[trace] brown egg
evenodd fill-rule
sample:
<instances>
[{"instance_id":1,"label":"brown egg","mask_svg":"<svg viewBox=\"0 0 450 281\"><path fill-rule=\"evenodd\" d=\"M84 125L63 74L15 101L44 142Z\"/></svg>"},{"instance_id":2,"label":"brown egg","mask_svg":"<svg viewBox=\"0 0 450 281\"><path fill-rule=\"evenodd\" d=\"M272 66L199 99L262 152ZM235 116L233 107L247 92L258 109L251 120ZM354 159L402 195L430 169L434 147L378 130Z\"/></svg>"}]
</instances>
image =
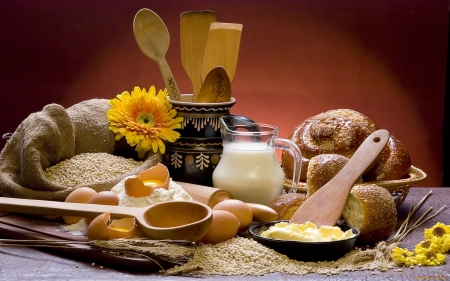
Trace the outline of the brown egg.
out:
<instances>
[{"instance_id":1,"label":"brown egg","mask_svg":"<svg viewBox=\"0 0 450 281\"><path fill-rule=\"evenodd\" d=\"M144 185L149 186L150 186L155 189L157 188L161 188L168 189L170 181L170 177L169 172L166 166L160 163L157 164L157 165L141 172L138 176L142 181Z\"/></svg>"},{"instance_id":2,"label":"brown egg","mask_svg":"<svg viewBox=\"0 0 450 281\"><path fill-rule=\"evenodd\" d=\"M210 244L214 244L230 239L236 235L239 227L239 222L235 215L227 211L221 210L213 210L213 217L211 226L207 233L200 240L201 242Z\"/></svg>"},{"instance_id":3,"label":"brown egg","mask_svg":"<svg viewBox=\"0 0 450 281\"><path fill-rule=\"evenodd\" d=\"M239 222L239 230L237 231L241 232L245 230L251 223L253 218L253 214L251 209L247 204L242 201L235 199L229 199L220 202L213 207L213 210L222 210L227 211L235 215Z\"/></svg>"},{"instance_id":4,"label":"brown egg","mask_svg":"<svg viewBox=\"0 0 450 281\"><path fill-rule=\"evenodd\" d=\"M71 192L67 197L65 201L65 202L76 203L88 203L88 202L97 192L94 190L90 188L86 187L80 187ZM81 217L67 216L63 216L63 218L66 224L73 224L78 222L83 218Z\"/></svg>"},{"instance_id":5,"label":"brown egg","mask_svg":"<svg viewBox=\"0 0 450 281\"><path fill-rule=\"evenodd\" d=\"M110 214L108 213L103 213L96 217L89 225L87 231L87 236L89 241L94 240L109 240L109 234L107 230L107 226L110 218Z\"/></svg>"},{"instance_id":6,"label":"brown egg","mask_svg":"<svg viewBox=\"0 0 450 281\"><path fill-rule=\"evenodd\" d=\"M143 181L139 178L129 178L125 181L124 185L125 189L125 193L129 196L134 197L143 197L148 196L152 194L154 189L150 186L148 185L144 185Z\"/></svg>"},{"instance_id":7,"label":"brown egg","mask_svg":"<svg viewBox=\"0 0 450 281\"><path fill-rule=\"evenodd\" d=\"M119 197L116 193L109 191L102 191L98 193L97 193L93 196L90 199L87 203L90 204L107 205L118 206L119 204ZM85 218L86 222L88 225L92 222L92 218Z\"/></svg>"},{"instance_id":8,"label":"brown egg","mask_svg":"<svg viewBox=\"0 0 450 281\"><path fill-rule=\"evenodd\" d=\"M110 239L128 238L132 238L134 236L136 228L136 226L135 228L136 222L135 218L125 218L121 219L113 220L112 222L107 228L109 235Z\"/></svg>"}]
</instances>

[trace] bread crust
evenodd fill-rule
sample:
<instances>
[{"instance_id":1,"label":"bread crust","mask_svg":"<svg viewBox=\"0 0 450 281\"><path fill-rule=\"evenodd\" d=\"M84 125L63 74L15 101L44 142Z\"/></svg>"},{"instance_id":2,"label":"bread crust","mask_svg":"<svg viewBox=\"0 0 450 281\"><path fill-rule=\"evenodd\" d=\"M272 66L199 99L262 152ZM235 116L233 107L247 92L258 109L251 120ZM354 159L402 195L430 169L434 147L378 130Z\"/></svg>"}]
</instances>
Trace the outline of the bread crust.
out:
<instances>
[{"instance_id":1,"label":"bread crust","mask_svg":"<svg viewBox=\"0 0 450 281\"><path fill-rule=\"evenodd\" d=\"M306 158L302 166L303 174L302 180L306 180L306 171L308 159L320 154L339 154L350 158L362 143L371 133L375 132L378 128L370 118L356 111L349 109L334 109L308 118L295 128L288 138L293 141L299 146L303 158ZM292 178L293 170L293 160L289 153L284 151L282 157L283 169L288 178Z\"/></svg>"},{"instance_id":2,"label":"bread crust","mask_svg":"<svg viewBox=\"0 0 450 281\"><path fill-rule=\"evenodd\" d=\"M346 165L349 160L350 159L346 157L338 154L321 154L313 157L310 161L307 171L307 197L309 197L313 194L318 190L330 180Z\"/></svg>"},{"instance_id":3,"label":"bread crust","mask_svg":"<svg viewBox=\"0 0 450 281\"><path fill-rule=\"evenodd\" d=\"M382 187L373 184L369 185L355 185L350 192L346 205L344 208L342 215L347 224L360 230L360 234L359 241L366 243L371 244L386 240L390 237L395 229L397 222L397 211L395 203L389 191Z\"/></svg>"},{"instance_id":4,"label":"bread crust","mask_svg":"<svg viewBox=\"0 0 450 281\"><path fill-rule=\"evenodd\" d=\"M403 178L407 173L411 165L411 161L409 152L406 148L395 136L391 135L388 142L386 146L382 151L379 158L373 167L367 172L363 176L363 180L367 182L370 181L378 181L395 180Z\"/></svg>"},{"instance_id":5,"label":"bread crust","mask_svg":"<svg viewBox=\"0 0 450 281\"><path fill-rule=\"evenodd\" d=\"M268 206L273 209L278 213L278 220L289 220L295 212L301 205L306 200L306 196L304 194L294 193L287 193L289 194L284 194L277 197L272 200L268 203Z\"/></svg>"},{"instance_id":6,"label":"bread crust","mask_svg":"<svg viewBox=\"0 0 450 281\"><path fill-rule=\"evenodd\" d=\"M350 158L368 136L378 130L378 126L368 117L356 111L349 109L337 109L325 112L312 117L308 118L295 128L288 138L294 141L299 147L302 154L302 166L301 181L308 181L307 171L311 159L315 156L323 154L338 154ZM406 176L411 165L411 161L409 153L405 146L395 137L391 135L387 145L376 162L363 176L363 182L371 181L394 180L401 179ZM281 159L284 172L287 178L292 178L293 174L293 158L288 152L283 151Z\"/></svg>"}]
</instances>

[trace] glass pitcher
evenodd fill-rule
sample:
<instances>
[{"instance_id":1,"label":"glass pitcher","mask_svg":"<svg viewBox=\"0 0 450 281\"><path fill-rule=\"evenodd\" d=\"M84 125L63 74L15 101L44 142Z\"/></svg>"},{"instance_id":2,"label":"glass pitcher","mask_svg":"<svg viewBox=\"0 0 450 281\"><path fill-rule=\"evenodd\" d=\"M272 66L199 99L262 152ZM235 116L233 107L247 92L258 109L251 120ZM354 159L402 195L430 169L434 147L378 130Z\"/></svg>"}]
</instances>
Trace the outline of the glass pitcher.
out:
<instances>
[{"instance_id":1,"label":"glass pitcher","mask_svg":"<svg viewBox=\"0 0 450 281\"><path fill-rule=\"evenodd\" d=\"M276 157L275 148L283 148L290 152L294 159L294 171L291 192L296 192L301 170L301 153L298 147L293 141L277 137L279 131L278 127L266 124L256 123L251 123L237 116L224 116L220 118L220 130L223 143L223 150L221 159L214 171L212 178L214 187L223 189L228 191L237 199L250 203L266 204L274 198L282 194L285 178L284 173Z\"/></svg>"}]
</instances>

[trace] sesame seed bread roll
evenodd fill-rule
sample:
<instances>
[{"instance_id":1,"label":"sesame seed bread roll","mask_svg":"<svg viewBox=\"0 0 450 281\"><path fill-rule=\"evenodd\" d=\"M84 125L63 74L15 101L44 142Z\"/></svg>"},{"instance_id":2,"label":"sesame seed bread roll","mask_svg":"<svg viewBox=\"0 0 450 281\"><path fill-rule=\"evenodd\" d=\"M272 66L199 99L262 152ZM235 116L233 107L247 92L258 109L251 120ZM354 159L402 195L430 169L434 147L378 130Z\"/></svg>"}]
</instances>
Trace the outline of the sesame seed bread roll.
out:
<instances>
[{"instance_id":1,"label":"sesame seed bread roll","mask_svg":"<svg viewBox=\"0 0 450 281\"><path fill-rule=\"evenodd\" d=\"M272 200L268 203L268 206L273 209L278 213L278 220L289 220L300 206L306 201L306 196L302 194L296 193L287 193L289 194L284 194L277 197Z\"/></svg>"},{"instance_id":2,"label":"sesame seed bread roll","mask_svg":"<svg viewBox=\"0 0 450 281\"><path fill-rule=\"evenodd\" d=\"M313 194L318 190L330 180L346 165L350 158L341 155L335 154L321 154L313 157L310 161L307 171L307 182L306 180L307 188L307 197L309 197Z\"/></svg>"},{"instance_id":3,"label":"sesame seed bread roll","mask_svg":"<svg viewBox=\"0 0 450 281\"><path fill-rule=\"evenodd\" d=\"M395 203L389 191L382 187L372 184L374 185L355 185L352 189L348 197L346 205L344 208L342 215L348 225L359 229L360 233L359 241L366 243L373 244L388 239L395 229L397 221L397 211Z\"/></svg>"},{"instance_id":4,"label":"sesame seed bread roll","mask_svg":"<svg viewBox=\"0 0 450 281\"><path fill-rule=\"evenodd\" d=\"M388 142L386 146L382 151L379 158L373 167L367 172L363 176L363 181L378 181L395 180L403 178L407 175L408 171L411 166L411 161L409 152L406 148L395 136L391 135Z\"/></svg>"},{"instance_id":5,"label":"sesame seed bread roll","mask_svg":"<svg viewBox=\"0 0 450 281\"><path fill-rule=\"evenodd\" d=\"M374 123L374 122L366 116L356 111L349 109L335 109L316 115L305 120L292 132L289 138L297 144L301 151L304 162L301 169L306 172L308 159L320 154L339 154L350 158L368 136L379 128ZM288 178L292 178L293 172L293 161L292 157L288 152L284 151L282 157L283 170ZM306 180L306 173L302 173L302 181Z\"/></svg>"}]
</instances>

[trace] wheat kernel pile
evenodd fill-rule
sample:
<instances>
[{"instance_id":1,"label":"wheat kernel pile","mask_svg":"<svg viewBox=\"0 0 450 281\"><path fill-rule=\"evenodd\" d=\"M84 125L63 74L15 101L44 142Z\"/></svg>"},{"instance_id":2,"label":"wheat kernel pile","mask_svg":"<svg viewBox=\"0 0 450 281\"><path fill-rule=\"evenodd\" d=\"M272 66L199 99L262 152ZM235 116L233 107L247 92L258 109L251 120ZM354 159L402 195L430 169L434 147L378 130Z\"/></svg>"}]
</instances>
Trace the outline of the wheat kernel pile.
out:
<instances>
[{"instance_id":1,"label":"wheat kernel pile","mask_svg":"<svg viewBox=\"0 0 450 281\"><path fill-rule=\"evenodd\" d=\"M51 182L69 187L75 187L108 180L125 174L142 165L143 161L137 161L119 156L112 155L107 153L83 153L62 161L46 169L44 173L45 178Z\"/></svg>"},{"instance_id":2,"label":"wheat kernel pile","mask_svg":"<svg viewBox=\"0 0 450 281\"><path fill-rule=\"evenodd\" d=\"M180 266L176 266L163 272L169 275L183 274L187 273L194 274L219 275L248 275L259 276L276 272L295 275L304 275L310 273L327 274L325 275L338 274L341 272L363 270L372 270L386 271L395 267L395 263L390 260L390 254L395 244L389 245L383 242L373 249L367 250L355 249L348 253L343 257L335 261L327 262L304 262L292 260L286 256L275 251L251 239L240 237L236 237L214 245L206 244L200 245L195 249L194 257L185 264Z\"/></svg>"}]
</instances>

